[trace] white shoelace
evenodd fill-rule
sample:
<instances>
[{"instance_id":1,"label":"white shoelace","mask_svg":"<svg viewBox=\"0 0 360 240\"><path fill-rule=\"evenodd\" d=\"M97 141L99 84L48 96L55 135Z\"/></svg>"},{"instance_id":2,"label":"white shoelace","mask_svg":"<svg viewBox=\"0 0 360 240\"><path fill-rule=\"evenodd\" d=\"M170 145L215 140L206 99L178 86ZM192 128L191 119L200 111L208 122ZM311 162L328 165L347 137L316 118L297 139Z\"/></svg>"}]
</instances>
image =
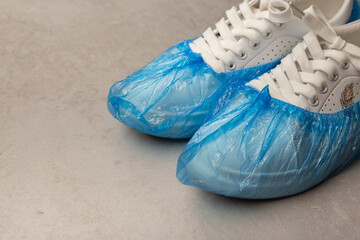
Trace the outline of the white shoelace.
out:
<instances>
[{"instance_id":1,"label":"white shoelace","mask_svg":"<svg viewBox=\"0 0 360 240\"><path fill-rule=\"evenodd\" d=\"M270 72L265 74L258 79L247 84L259 90L269 84L270 96L276 98L308 110L312 107L317 107L319 104L319 94L326 94L328 90L327 86L329 81L337 81L339 78L339 66L344 69L349 68L349 60L347 54L351 55L351 47L342 39L338 36L327 21L325 17L317 7L313 6L305 11L303 18L312 31L304 37L304 41L296 46L291 53L280 62L282 63Z\"/></svg>"},{"instance_id":2,"label":"white shoelace","mask_svg":"<svg viewBox=\"0 0 360 240\"><path fill-rule=\"evenodd\" d=\"M232 70L236 68L235 64L235 58L246 59L247 55L246 48L249 47L256 49L263 38L267 39L272 37L272 30L274 25L281 28L285 22L289 21L293 15L292 10L289 5L285 0L254 0L250 2L245 0L239 6L239 11L234 7L226 12L227 19L222 18L216 25L215 31L210 28L203 34L203 37L196 39L193 43L201 54L205 62L209 64L216 72L221 72L227 70ZM248 39L248 46L244 46L244 42L239 41L244 38Z\"/></svg>"}]
</instances>

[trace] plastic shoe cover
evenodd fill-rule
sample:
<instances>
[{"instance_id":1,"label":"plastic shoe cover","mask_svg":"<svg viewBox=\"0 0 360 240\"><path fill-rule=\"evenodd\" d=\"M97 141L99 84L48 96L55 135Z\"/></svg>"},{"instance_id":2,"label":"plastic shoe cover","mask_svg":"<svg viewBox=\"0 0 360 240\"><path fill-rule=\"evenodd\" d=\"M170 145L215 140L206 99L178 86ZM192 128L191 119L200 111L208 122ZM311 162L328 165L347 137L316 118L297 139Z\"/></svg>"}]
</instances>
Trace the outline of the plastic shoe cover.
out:
<instances>
[{"instance_id":1,"label":"plastic shoe cover","mask_svg":"<svg viewBox=\"0 0 360 240\"><path fill-rule=\"evenodd\" d=\"M353 6L352 12L349 22L352 22L357 20L360 19L360 1L354 1Z\"/></svg>"},{"instance_id":2,"label":"plastic shoe cover","mask_svg":"<svg viewBox=\"0 0 360 240\"><path fill-rule=\"evenodd\" d=\"M266 199L283 197L300 193L318 184L346 165L351 161L360 157L360 103L358 102L340 112L332 114L322 114L310 112L273 98L269 94L267 86L261 93L249 87L245 87L232 103L228 104L222 113L217 115L197 132L186 147L178 162L177 177L182 183L215 193L228 196L251 199Z\"/></svg>"},{"instance_id":3,"label":"plastic shoe cover","mask_svg":"<svg viewBox=\"0 0 360 240\"><path fill-rule=\"evenodd\" d=\"M270 70L278 64L280 60L254 67L238 70L228 73L215 73L204 61L200 54L194 53L189 46L190 41L183 41L171 48L145 67L112 86L108 99L108 108L112 115L127 126L135 128L139 132L167 138L190 138L203 123L210 111L211 106L216 106L218 101L223 97L225 90L233 90L253 79ZM239 82L232 82L232 79L237 79Z\"/></svg>"},{"instance_id":4,"label":"plastic shoe cover","mask_svg":"<svg viewBox=\"0 0 360 240\"><path fill-rule=\"evenodd\" d=\"M189 45L192 41L183 41L171 48L145 67L112 86L108 100L108 107L112 115L127 126L134 128L140 132L152 135L169 138L189 138L196 132L206 119L220 110L237 90L242 85L268 71L277 65L280 60L257 66L224 73L217 73L205 63L201 55L192 51ZM358 19L360 14L358 2L355 0L351 20Z\"/></svg>"}]
</instances>

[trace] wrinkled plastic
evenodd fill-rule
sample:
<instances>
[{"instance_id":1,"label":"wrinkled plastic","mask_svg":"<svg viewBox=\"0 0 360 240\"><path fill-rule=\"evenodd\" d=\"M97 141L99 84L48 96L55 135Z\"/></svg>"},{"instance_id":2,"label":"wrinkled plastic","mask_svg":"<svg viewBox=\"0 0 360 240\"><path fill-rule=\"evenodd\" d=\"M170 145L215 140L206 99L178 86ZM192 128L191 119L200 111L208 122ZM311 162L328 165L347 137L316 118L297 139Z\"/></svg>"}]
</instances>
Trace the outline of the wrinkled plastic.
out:
<instances>
[{"instance_id":1,"label":"wrinkled plastic","mask_svg":"<svg viewBox=\"0 0 360 240\"><path fill-rule=\"evenodd\" d=\"M249 87L244 87L240 93L218 114L209 121L195 134L186 147L178 162L177 177L182 183L215 193L227 196L249 199L264 199L284 197L300 193L324 181L352 161L360 157L360 106L359 102L342 111L332 114L321 114L307 111L284 102L271 98L267 87L261 93Z\"/></svg>"},{"instance_id":2,"label":"wrinkled plastic","mask_svg":"<svg viewBox=\"0 0 360 240\"><path fill-rule=\"evenodd\" d=\"M224 103L231 94L226 95L225 91L231 90L235 92L238 87L275 67L280 61L276 61L256 67L248 68L227 73L216 73L204 62L200 54L194 53L190 48L189 43L192 41L183 41L168 50L148 65L128 77L125 80L115 83L110 90L108 101L108 108L112 115L127 126L134 128L140 132L157 136L169 138L190 138L199 128L218 104Z\"/></svg>"},{"instance_id":3,"label":"wrinkled plastic","mask_svg":"<svg viewBox=\"0 0 360 240\"><path fill-rule=\"evenodd\" d=\"M200 54L194 53L189 46L190 41L183 41L168 50L148 65L128 77L124 80L116 83L111 88L108 99L108 108L112 115L127 126L134 128L140 132L152 135L169 138L190 138L202 124L225 105L243 84L270 70L278 64L280 60L255 67L219 74L213 71L203 60ZM351 21L357 20L360 16L359 3L355 0Z\"/></svg>"}]
</instances>

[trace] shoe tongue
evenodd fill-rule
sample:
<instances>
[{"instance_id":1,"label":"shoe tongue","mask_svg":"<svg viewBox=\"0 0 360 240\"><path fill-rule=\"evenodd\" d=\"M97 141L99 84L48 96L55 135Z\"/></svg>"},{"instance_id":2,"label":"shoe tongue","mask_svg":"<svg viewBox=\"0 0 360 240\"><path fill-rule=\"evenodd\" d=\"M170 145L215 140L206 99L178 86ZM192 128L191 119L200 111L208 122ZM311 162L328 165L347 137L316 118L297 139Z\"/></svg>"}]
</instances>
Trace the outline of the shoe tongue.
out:
<instances>
[{"instance_id":1,"label":"shoe tongue","mask_svg":"<svg viewBox=\"0 0 360 240\"><path fill-rule=\"evenodd\" d=\"M346 43L342 38L337 35L335 31L332 27L329 22L319 8L313 5L312 5L302 13L303 15L303 19L304 21L314 33L324 41L326 42L329 47L329 48L334 49L340 50L344 47Z\"/></svg>"}]
</instances>

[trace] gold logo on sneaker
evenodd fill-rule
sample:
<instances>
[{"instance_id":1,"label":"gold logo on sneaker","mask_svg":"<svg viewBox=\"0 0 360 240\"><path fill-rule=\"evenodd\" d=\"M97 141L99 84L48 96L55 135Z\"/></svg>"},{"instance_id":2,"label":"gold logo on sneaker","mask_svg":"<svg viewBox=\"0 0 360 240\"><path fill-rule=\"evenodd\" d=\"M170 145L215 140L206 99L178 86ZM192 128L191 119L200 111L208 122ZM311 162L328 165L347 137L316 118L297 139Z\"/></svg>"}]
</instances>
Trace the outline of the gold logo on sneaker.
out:
<instances>
[{"instance_id":1,"label":"gold logo on sneaker","mask_svg":"<svg viewBox=\"0 0 360 240\"><path fill-rule=\"evenodd\" d=\"M347 85L341 95L341 99L340 100L341 104L344 109L354 104L354 87L354 83L352 83Z\"/></svg>"}]
</instances>

